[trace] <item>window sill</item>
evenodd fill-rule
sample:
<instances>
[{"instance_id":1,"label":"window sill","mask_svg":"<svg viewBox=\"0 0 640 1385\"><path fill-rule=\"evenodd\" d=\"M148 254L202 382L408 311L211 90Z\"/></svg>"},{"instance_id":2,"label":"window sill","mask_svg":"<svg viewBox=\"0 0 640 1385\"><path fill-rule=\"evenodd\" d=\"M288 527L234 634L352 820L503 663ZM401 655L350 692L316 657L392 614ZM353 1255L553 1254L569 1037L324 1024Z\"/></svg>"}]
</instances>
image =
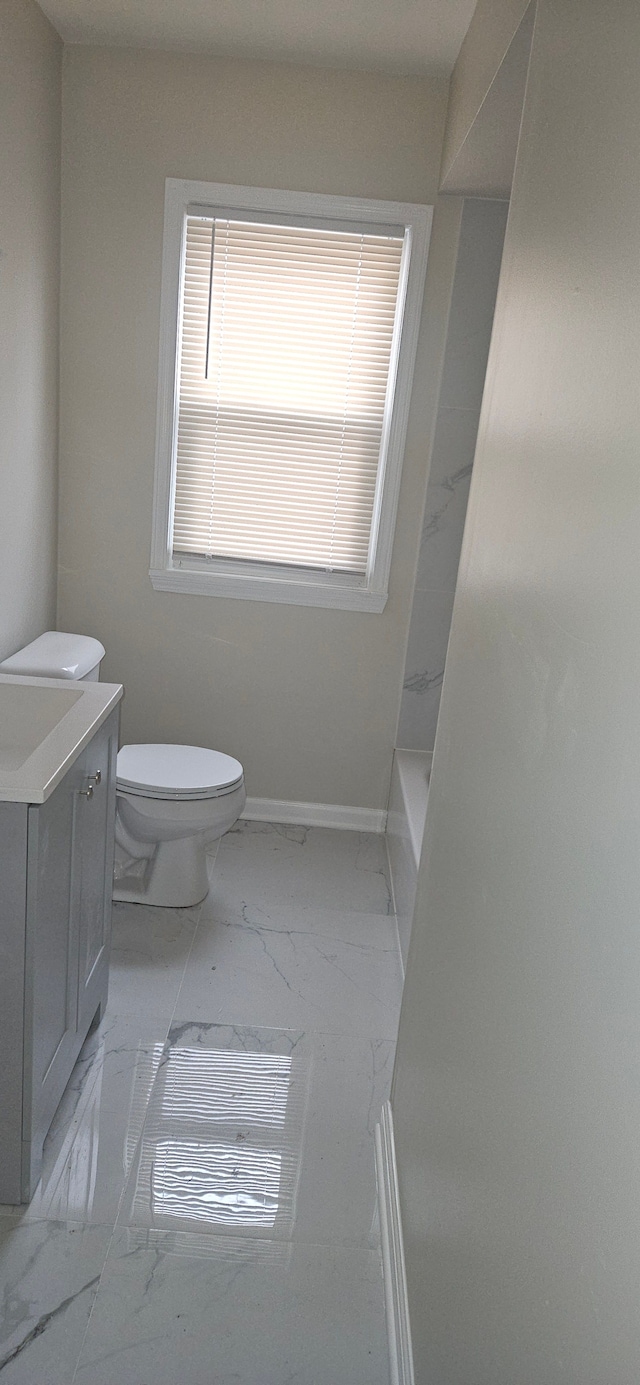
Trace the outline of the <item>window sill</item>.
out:
<instances>
[{"instance_id":1,"label":"window sill","mask_svg":"<svg viewBox=\"0 0 640 1385\"><path fill-rule=\"evenodd\" d=\"M333 609L378 613L384 610L388 597L387 591L373 591L363 586L342 584L338 581L283 578L270 576L204 571L191 568L175 568L159 569L151 568L149 574L153 588L158 591L211 596Z\"/></svg>"}]
</instances>

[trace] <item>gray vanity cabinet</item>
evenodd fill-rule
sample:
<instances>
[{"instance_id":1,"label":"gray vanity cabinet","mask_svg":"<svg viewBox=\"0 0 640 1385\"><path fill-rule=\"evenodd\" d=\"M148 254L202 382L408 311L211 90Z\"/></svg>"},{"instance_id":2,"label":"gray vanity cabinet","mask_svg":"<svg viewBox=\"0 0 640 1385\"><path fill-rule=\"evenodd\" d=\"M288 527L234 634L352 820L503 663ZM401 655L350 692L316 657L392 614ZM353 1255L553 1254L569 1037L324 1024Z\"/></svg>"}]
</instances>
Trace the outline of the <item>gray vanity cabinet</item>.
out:
<instances>
[{"instance_id":1,"label":"gray vanity cabinet","mask_svg":"<svg viewBox=\"0 0 640 1385\"><path fill-rule=\"evenodd\" d=\"M93 1018L107 1000L113 859L118 711L113 711L43 805L0 803L0 825L13 834L15 846L0 893L0 962L4 948L8 970L0 975L0 1035L3 1053L11 1052L8 1078L6 1068L0 1078L0 1101L8 1119L0 1121L0 1202L29 1201L40 1175L43 1142ZM20 985L20 950L23 959Z\"/></svg>"}]
</instances>

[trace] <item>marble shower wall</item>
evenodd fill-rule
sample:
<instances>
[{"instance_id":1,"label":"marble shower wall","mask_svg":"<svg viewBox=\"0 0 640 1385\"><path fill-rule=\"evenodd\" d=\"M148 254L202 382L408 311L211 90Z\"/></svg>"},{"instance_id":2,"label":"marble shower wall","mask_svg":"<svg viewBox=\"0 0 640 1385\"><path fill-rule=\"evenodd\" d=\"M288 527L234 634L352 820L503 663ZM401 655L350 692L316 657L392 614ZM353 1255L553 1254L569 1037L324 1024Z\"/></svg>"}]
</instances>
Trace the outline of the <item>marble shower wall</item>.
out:
<instances>
[{"instance_id":1,"label":"marble shower wall","mask_svg":"<svg viewBox=\"0 0 640 1385\"><path fill-rule=\"evenodd\" d=\"M432 752L433 748L455 590L506 225L509 202L467 198L463 210L435 434L411 620L397 740L398 747Z\"/></svg>"}]
</instances>

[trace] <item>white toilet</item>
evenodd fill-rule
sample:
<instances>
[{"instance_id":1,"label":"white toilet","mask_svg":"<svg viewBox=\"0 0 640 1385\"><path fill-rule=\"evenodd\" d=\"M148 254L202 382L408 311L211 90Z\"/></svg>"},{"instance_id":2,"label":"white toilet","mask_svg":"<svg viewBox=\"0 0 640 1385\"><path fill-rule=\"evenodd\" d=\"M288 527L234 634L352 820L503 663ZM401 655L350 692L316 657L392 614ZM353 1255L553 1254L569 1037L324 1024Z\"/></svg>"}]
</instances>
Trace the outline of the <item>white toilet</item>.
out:
<instances>
[{"instance_id":1,"label":"white toilet","mask_svg":"<svg viewBox=\"0 0 640 1385\"><path fill-rule=\"evenodd\" d=\"M113 899L170 907L187 907L202 901L208 890L206 847L229 829L241 814L246 798L242 765L230 756L208 749L184 745L144 744L121 747L117 757L116 840ZM4 674L97 681L105 647L92 637L49 631L1 663L0 669Z\"/></svg>"},{"instance_id":2,"label":"white toilet","mask_svg":"<svg viewBox=\"0 0 640 1385\"><path fill-rule=\"evenodd\" d=\"M117 757L116 844L113 899L177 907L198 903L207 893L206 847L234 825L246 801L242 765L233 757L208 749L181 745L145 744L122 746Z\"/></svg>"}]
</instances>

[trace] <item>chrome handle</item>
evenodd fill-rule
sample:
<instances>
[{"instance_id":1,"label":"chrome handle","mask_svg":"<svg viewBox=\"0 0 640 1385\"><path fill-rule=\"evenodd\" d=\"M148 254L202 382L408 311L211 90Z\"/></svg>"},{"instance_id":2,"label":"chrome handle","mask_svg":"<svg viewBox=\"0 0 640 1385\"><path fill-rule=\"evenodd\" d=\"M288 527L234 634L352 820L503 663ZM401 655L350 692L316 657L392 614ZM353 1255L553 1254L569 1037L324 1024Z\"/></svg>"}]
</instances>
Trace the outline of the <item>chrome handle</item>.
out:
<instances>
[{"instance_id":1,"label":"chrome handle","mask_svg":"<svg viewBox=\"0 0 640 1385\"><path fill-rule=\"evenodd\" d=\"M100 784L102 777L102 773L99 768L95 773L95 774L87 776L88 782L88 786L86 790L78 790L79 794L90 800L93 796L95 786Z\"/></svg>"}]
</instances>

